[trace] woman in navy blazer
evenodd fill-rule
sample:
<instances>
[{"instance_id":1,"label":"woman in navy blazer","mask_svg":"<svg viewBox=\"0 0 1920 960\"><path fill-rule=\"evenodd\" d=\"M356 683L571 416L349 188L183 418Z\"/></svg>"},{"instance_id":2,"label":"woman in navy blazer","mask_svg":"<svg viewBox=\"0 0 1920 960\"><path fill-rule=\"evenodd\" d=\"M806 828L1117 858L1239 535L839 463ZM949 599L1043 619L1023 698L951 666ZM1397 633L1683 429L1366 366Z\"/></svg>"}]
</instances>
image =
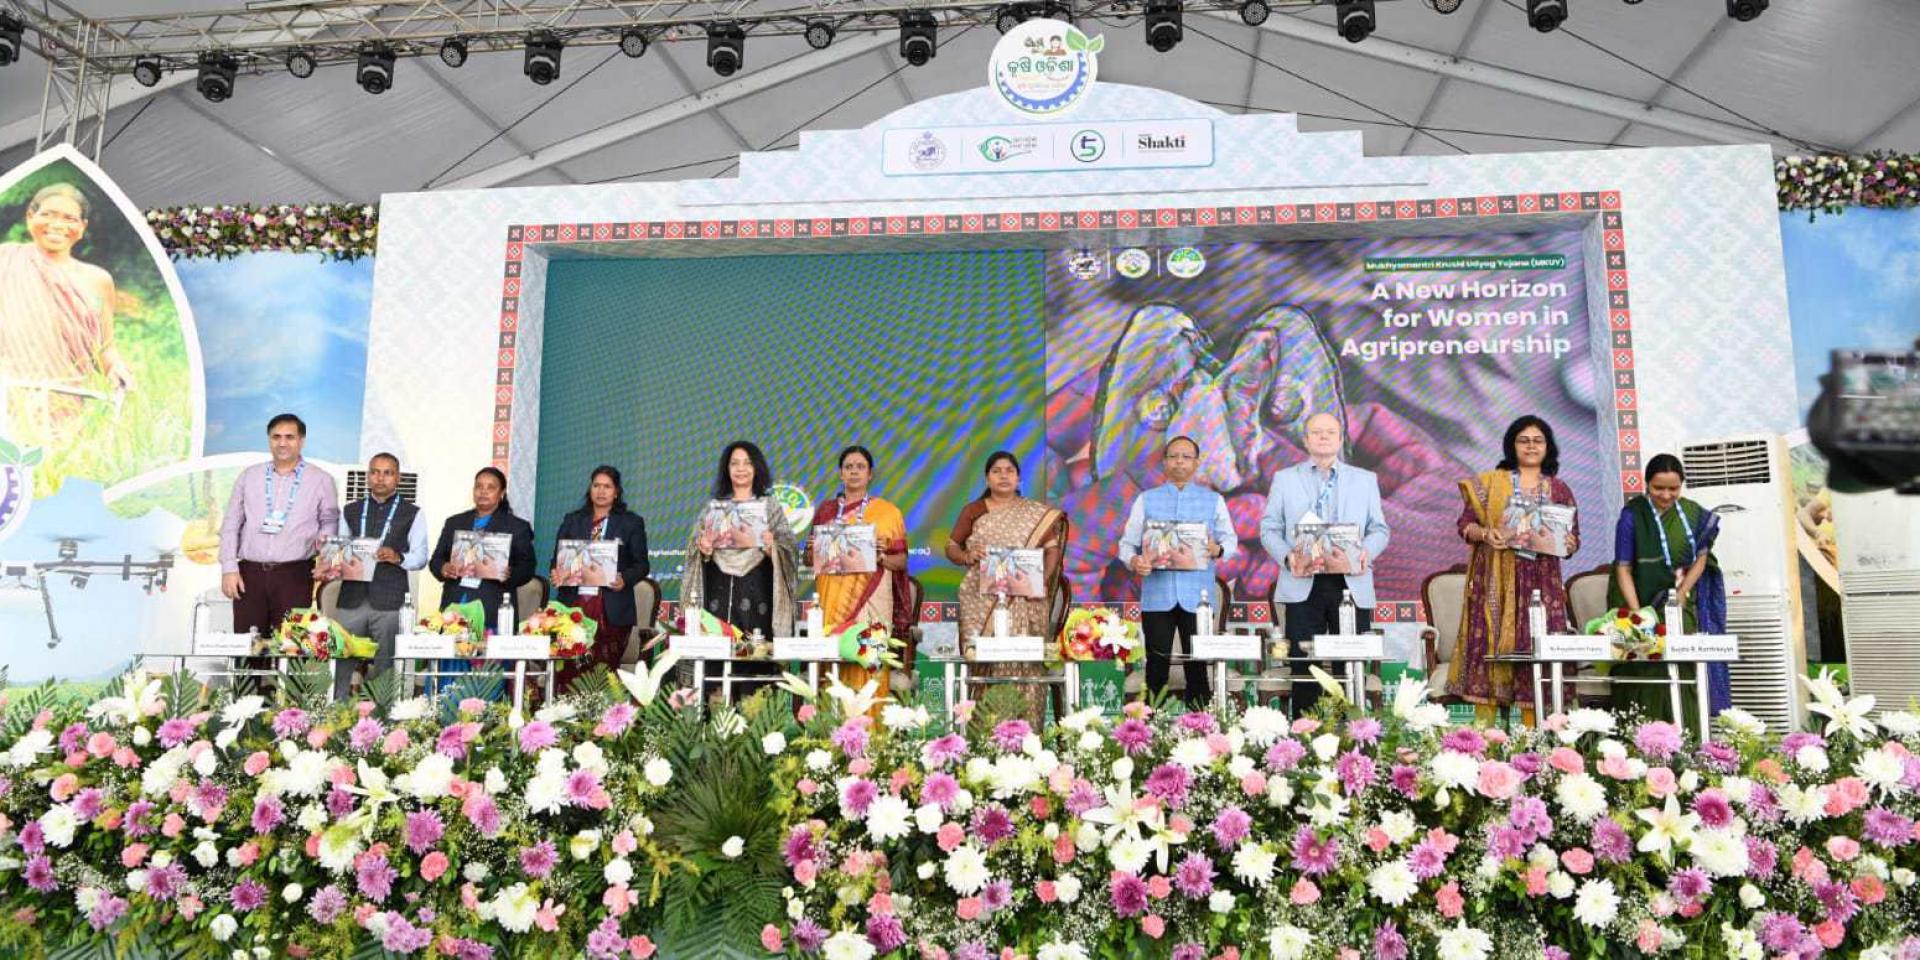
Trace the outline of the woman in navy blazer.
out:
<instances>
[{"instance_id":1,"label":"woman in navy blazer","mask_svg":"<svg viewBox=\"0 0 1920 960\"><path fill-rule=\"evenodd\" d=\"M473 491L474 509L451 516L445 522L427 568L445 585L443 594L448 604L478 600L486 612L486 631L495 632L501 597L529 582L534 576L534 532L530 523L514 514L505 491L506 481L502 471L489 465L476 474ZM468 530L510 534L509 569L505 580L480 579L475 586L462 587L463 574L450 562L455 532ZM516 610L516 617L523 620L529 612Z\"/></svg>"},{"instance_id":2,"label":"woman in navy blazer","mask_svg":"<svg viewBox=\"0 0 1920 960\"><path fill-rule=\"evenodd\" d=\"M577 606L599 623L589 658L567 664L558 678L562 691L594 662L616 671L620 667L630 633L638 621L633 586L650 572L644 518L627 508L620 471L606 464L592 471L589 487L579 508L564 516L556 537L556 555L558 540L618 541L617 574L612 583L601 585L595 593L576 586L559 586L554 598L562 603Z\"/></svg>"}]
</instances>

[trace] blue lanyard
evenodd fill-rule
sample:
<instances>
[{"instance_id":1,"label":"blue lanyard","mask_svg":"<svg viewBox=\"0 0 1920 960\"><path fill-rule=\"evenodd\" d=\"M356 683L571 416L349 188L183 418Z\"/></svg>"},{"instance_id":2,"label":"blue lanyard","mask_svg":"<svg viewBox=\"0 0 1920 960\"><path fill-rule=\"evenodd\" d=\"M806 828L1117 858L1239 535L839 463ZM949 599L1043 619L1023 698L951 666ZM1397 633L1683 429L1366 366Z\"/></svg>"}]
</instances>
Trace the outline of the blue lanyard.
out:
<instances>
[{"instance_id":1,"label":"blue lanyard","mask_svg":"<svg viewBox=\"0 0 1920 960\"><path fill-rule=\"evenodd\" d=\"M269 519L284 522L294 505L303 479L305 464L304 458L296 467L286 507L278 511L273 510L275 471L270 463L265 467L265 502Z\"/></svg>"},{"instance_id":2,"label":"blue lanyard","mask_svg":"<svg viewBox=\"0 0 1920 960\"><path fill-rule=\"evenodd\" d=\"M389 506L379 539L383 546L389 534L398 504L397 493L394 499L389 502ZM367 535L368 527L368 514L371 496L362 501L362 509L360 519L360 533L363 538Z\"/></svg>"},{"instance_id":3,"label":"blue lanyard","mask_svg":"<svg viewBox=\"0 0 1920 960\"><path fill-rule=\"evenodd\" d=\"M1655 521L1654 525L1659 537L1664 561L1669 570L1677 570L1672 557L1668 536L1660 512L1654 509L1652 503L1648 500L1648 508L1653 511ZM1693 529L1684 509L1677 499L1672 509L1676 511L1681 522L1690 550L1689 563L1697 551L1693 549Z\"/></svg>"},{"instance_id":4,"label":"blue lanyard","mask_svg":"<svg viewBox=\"0 0 1920 960\"><path fill-rule=\"evenodd\" d=\"M1315 500L1314 512L1321 522L1326 523L1334 522L1327 514L1326 507L1331 498L1337 477L1337 466L1329 468L1328 476Z\"/></svg>"}]
</instances>

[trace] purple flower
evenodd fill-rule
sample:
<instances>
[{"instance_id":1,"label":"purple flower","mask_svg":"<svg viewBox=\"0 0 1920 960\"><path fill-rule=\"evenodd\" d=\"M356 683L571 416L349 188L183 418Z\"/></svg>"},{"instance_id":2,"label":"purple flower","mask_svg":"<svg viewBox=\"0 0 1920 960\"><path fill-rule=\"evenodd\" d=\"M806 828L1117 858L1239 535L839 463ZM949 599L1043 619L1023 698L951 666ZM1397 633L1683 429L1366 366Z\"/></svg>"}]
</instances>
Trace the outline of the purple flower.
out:
<instances>
[{"instance_id":1,"label":"purple flower","mask_svg":"<svg viewBox=\"0 0 1920 960\"><path fill-rule=\"evenodd\" d=\"M1442 747L1446 750L1476 756L1483 754L1487 745L1484 736L1474 729L1461 727L1450 730L1442 739Z\"/></svg>"},{"instance_id":2,"label":"purple flower","mask_svg":"<svg viewBox=\"0 0 1920 960\"><path fill-rule=\"evenodd\" d=\"M551 840L543 840L538 843L521 849L519 853L519 860L523 873L532 878L544 878L551 873L557 863L557 849Z\"/></svg>"},{"instance_id":3,"label":"purple flower","mask_svg":"<svg viewBox=\"0 0 1920 960\"><path fill-rule=\"evenodd\" d=\"M1067 812L1073 816L1078 817L1102 805L1102 798L1090 782L1082 778L1077 778L1074 782L1065 805Z\"/></svg>"},{"instance_id":4,"label":"purple flower","mask_svg":"<svg viewBox=\"0 0 1920 960\"><path fill-rule=\"evenodd\" d=\"M897 917L890 914L881 914L868 917L866 925L866 936L869 943L873 945L880 954L888 954L905 945L907 938L901 922Z\"/></svg>"},{"instance_id":5,"label":"purple flower","mask_svg":"<svg viewBox=\"0 0 1920 960\"><path fill-rule=\"evenodd\" d=\"M1510 764L1526 778L1530 779L1538 774L1544 765L1542 758L1536 753L1524 752L1515 755L1509 760Z\"/></svg>"},{"instance_id":6,"label":"purple flower","mask_svg":"<svg viewBox=\"0 0 1920 960\"><path fill-rule=\"evenodd\" d=\"M1373 759L1357 751L1348 751L1337 759L1335 765L1336 774L1349 795L1359 795L1374 784L1377 779L1376 765Z\"/></svg>"},{"instance_id":7,"label":"purple flower","mask_svg":"<svg viewBox=\"0 0 1920 960\"><path fill-rule=\"evenodd\" d=\"M558 742L558 733L551 723L541 720L534 720L521 728L518 734L518 742L521 751L526 754L533 754L552 746Z\"/></svg>"},{"instance_id":8,"label":"purple flower","mask_svg":"<svg viewBox=\"0 0 1920 960\"><path fill-rule=\"evenodd\" d=\"M1285 772L1294 768L1300 760L1306 756L1307 748L1298 741L1291 738L1281 738L1270 747L1265 757L1266 766L1273 772Z\"/></svg>"},{"instance_id":9,"label":"purple flower","mask_svg":"<svg viewBox=\"0 0 1920 960\"><path fill-rule=\"evenodd\" d=\"M1542 960L1571 960L1571 954L1563 948L1552 945L1543 946Z\"/></svg>"},{"instance_id":10,"label":"purple flower","mask_svg":"<svg viewBox=\"0 0 1920 960\"><path fill-rule=\"evenodd\" d=\"M1132 874L1115 871L1110 882L1110 902L1116 914L1123 918L1135 916L1145 912L1148 900L1148 887L1139 877Z\"/></svg>"},{"instance_id":11,"label":"purple flower","mask_svg":"<svg viewBox=\"0 0 1920 960\"><path fill-rule=\"evenodd\" d=\"M1847 883L1829 882L1814 882L1813 887L1816 897L1826 910L1828 918L1844 924L1852 920L1858 913L1859 909L1858 901Z\"/></svg>"},{"instance_id":12,"label":"purple flower","mask_svg":"<svg viewBox=\"0 0 1920 960\"><path fill-rule=\"evenodd\" d=\"M1164 764L1151 771L1144 784L1144 792L1163 801L1171 808L1178 808L1184 805L1192 779L1188 771L1183 767L1176 764Z\"/></svg>"},{"instance_id":13,"label":"purple flower","mask_svg":"<svg viewBox=\"0 0 1920 960\"><path fill-rule=\"evenodd\" d=\"M1808 935L1804 926L1796 917L1783 913L1775 912L1764 915L1761 919L1761 931L1760 938L1763 946L1776 951L1796 951L1802 939Z\"/></svg>"},{"instance_id":14,"label":"purple flower","mask_svg":"<svg viewBox=\"0 0 1920 960\"><path fill-rule=\"evenodd\" d=\"M278 712L273 719L271 726L277 737L281 739L291 739L304 735L311 726L311 721L305 711L294 707L289 707Z\"/></svg>"},{"instance_id":15,"label":"purple flower","mask_svg":"<svg viewBox=\"0 0 1920 960\"><path fill-rule=\"evenodd\" d=\"M868 733L860 721L865 717L851 719L834 730L830 737L831 742L843 752L849 759L862 757L866 752L869 741Z\"/></svg>"},{"instance_id":16,"label":"purple flower","mask_svg":"<svg viewBox=\"0 0 1920 960\"><path fill-rule=\"evenodd\" d=\"M1359 743L1371 745L1377 742L1383 731L1382 723L1370 717L1364 717L1349 722L1347 726L1347 733L1350 738Z\"/></svg>"},{"instance_id":17,"label":"purple flower","mask_svg":"<svg viewBox=\"0 0 1920 960\"><path fill-rule=\"evenodd\" d=\"M615 917L607 917L588 937L586 943L586 952L590 960L619 960L626 955L627 939L620 933L618 921Z\"/></svg>"},{"instance_id":18,"label":"purple flower","mask_svg":"<svg viewBox=\"0 0 1920 960\"><path fill-rule=\"evenodd\" d=\"M1420 786L1420 773L1417 767L1406 764L1397 764L1392 769L1390 775L1390 782L1395 792L1408 799L1413 799L1417 798Z\"/></svg>"},{"instance_id":19,"label":"purple flower","mask_svg":"<svg viewBox=\"0 0 1920 960\"><path fill-rule=\"evenodd\" d=\"M1408 948L1405 940L1392 920L1387 920L1376 930L1374 938L1374 953L1376 960L1407 960Z\"/></svg>"},{"instance_id":20,"label":"purple flower","mask_svg":"<svg viewBox=\"0 0 1920 960\"><path fill-rule=\"evenodd\" d=\"M186 872L184 866L178 862L171 862L164 866L150 869L147 874L146 893L154 900L164 902L174 900L185 890L186 880Z\"/></svg>"},{"instance_id":21,"label":"purple flower","mask_svg":"<svg viewBox=\"0 0 1920 960\"><path fill-rule=\"evenodd\" d=\"M952 954L952 960L992 960L994 954L987 948L985 944L978 941L970 941L957 947Z\"/></svg>"},{"instance_id":22,"label":"purple flower","mask_svg":"<svg viewBox=\"0 0 1920 960\"><path fill-rule=\"evenodd\" d=\"M178 746L192 737L195 728L191 721L183 717L173 717L163 722L158 729L157 738L163 747L172 748Z\"/></svg>"},{"instance_id":23,"label":"purple flower","mask_svg":"<svg viewBox=\"0 0 1920 960\"><path fill-rule=\"evenodd\" d=\"M637 715L637 711L633 704L621 701L604 710L595 733L603 732L618 736L630 727ZM616 924L615 935L619 933Z\"/></svg>"},{"instance_id":24,"label":"purple flower","mask_svg":"<svg viewBox=\"0 0 1920 960\"><path fill-rule=\"evenodd\" d=\"M984 909L989 913L996 912L1011 905L1012 900L1011 881L1001 879L989 883L982 889L981 896Z\"/></svg>"},{"instance_id":25,"label":"purple flower","mask_svg":"<svg viewBox=\"0 0 1920 960\"><path fill-rule=\"evenodd\" d=\"M28 823L21 829L18 841L22 848L29 854L39 854L45 850L44 828L37 819Z\"/></svg>"},{"instance_id":26,"label":"purple flower","mask_svg":"<svg viewBox=\"0 0 1920 960\"><path fill-rule=\"evenodd\" d=\"M211 823L219 818L228 800L228 790L209 780L202 780L189 797L189 807L206 822Z\"/></svg>"},{"instance_id":27,"label":"purple flower","mask_svg":"<svg viewBox=\"0 0 1920 960\"><path fill-rule=\"evenodd\" d=\"M1913 841L1913 821L1882 806L1877 806L1868 810L1864 817L1863 835L1870 841L1884 847L1897 848Z\"/></svg>"},{"instance_id":28,"label":"purple flower","mask_svg":"<svg viewBox=\"0 0 1920 960\"><path fill-rule=\"evenodd\" d=\"M1293 867L1310 876L1325 875L1337 866L1339 845L1337 839L1329 837L1324 840L1317 838L1309 827L1302 825L1296 834L1292 845Z\"/></svg>"},{"instance_id":29,"label":"purple flower","mask_svg":"<svg viewBox=\"0 0 1920 960\"><path fill-rule=\"evenodd\" d=\"M1595 855L1603 861L1611 863L1623 863L1631 859L1633 848L1632 842L1619 823L1610 818L1603 817L1595 821L1590 834L1590 846Z\"/></svg>"},{"instance_id":30,"label":"purple flower","mask_svg":"<svg viewBox=\"0 0 1920 960\"><path fill-rule=\"evenodd\" d=\"M253 879L245 879L233 887L230 893L229 900L235 911L242 913L250 912L265 904L269 892L264 885Z\"/></svg>"},{"instance_id":31,"label":"purple flower","mask_svg":"<svg viewBox=\"0 0 1920 960\"><path fill-rule=\"evenodd\" d=\"M1025 739L1033 732L1030 724L1020 719L1009 719L995 726L992 735L993 743L1002 751L1013 752L1021 749Z\"/></svg>"},{"instance_id":32,"label":"purple flower","mask_svg":"<svg viewBox=\"0 0 1920 960\"><path fill-rule=\"evenodd\" d=\"M76 722L65 728L59 736L58 741L61 752L70 754L80 750L89 735L89 730L85 722Z\"/></svg>"},{"instance_id":33,"label":"purple flower","mask_svg":"<svg viewBox=\"0 0 1920 960\"><path fill-rule=\"evenodd\" d=\"M405 843L409 851L417 855L427 853L444 835L444 823L436 811L430 809L408 812L405 821Z\"/></svg>"},{"instance_id":34,"label":"purple flower","mask_svg":"<svg viewBox=\"0 0 1920 960\"><path fill-rule=\"evenodd\" d=\"M1421 880L1430 879L1439 875L1445 868L1446 856L1437 845L1429 840L1423 840L1412 848L1408 856L1408 865L1411 872Z\"/></svg>"},{"instance_id":35,"label":"purple flower","mask_svg":"<svg viewBox=\"0 0 1920 960\"><path fill-rule=\"evenodd\" d=\"M1712 771L1725 774L1733 772L1737 769L1739 754L1733 747L1713 741L1708 741L1701 744L1697 754L1702 765Z\"/></svg>"},{"instance_id":36,"label":"purple flower","mask_svg":"<svg viewBox=\"0 0 1920 960\"><path fill-rule=\"evenodd\" d=\"M1750 835L1745 838L1749 859L1748 876L1757 879L1764 879L1774 872L1778 863L1778 851L1773 843L1756 836Z\"/></svg>"},{"instance_id":37,"label":"purple flower","mask_svg":"<svg viewBox=\"0 0 1920 960\"><path fill-rule=\"evenodd\" d=\"M1704 898L1711 889L1711 880L1702 869L1689 867L1677 871L1669 878L1668 891L1675 899L1684 903L1697 902Z\"/></svg>"},{"instance_id":38,"label":"purple flower","mask_svg":"<svg viewBox=\"0 0 1920 960\"><path fill-rule=\"evenodd\" d=\"M920 799L922 804L935 804L944 812L957 800L960 789L956 779L950 774L943 772L934 772L928 774L921 787Z\"/></svg>"},{"instance_id":39,"label":"purple flower","mask_svg":"<svg viewBox=\"0 0 1920 960\"><path fill-rule=\"evenodd\" d=\"M1825 748L1827 743L1823 736L1807 731L1795 731L1784 736L1781 741L1780 748L1782 754L1789 757L1793 756L1805 747L1810 746Z\"/></svg>"},{"instance_id":40,"label":"purple flower","mask_svg":"<svg viewBox=\"0 0 1920 960\"><path fill-rule=\"evenodd\" d=\"M384 914L385 922L381 938L382 945L387 951L404 954L416 952L427 947L433 941L433 932L429 929L422 929L414 926L409 920L399 913L390 911Z\"/></svg>"},{"instance_id":41,"label":"purple flower","mask_svg":"<svg viewBox=\"0 0 1920 960\"><path fill-rule=\"evenodd\" d=\"M465 811L470 823L486 837L491 837L497 834L501 827L501 817L496 802L488 795L471 804L471 809Z\"/></svg>"},{"instance_id":42,"label":"purple flower","mask_svg":"<svg viewBox=\"0 0 1920 960\"><path fill-rule=\"evenodd\" d=\"M791 868L805 861L818 859L820 852L814 841L810 828L803 824L795 827L791 830L785 843L783 852L787 865Z\"/></svg>"},{"instance_id":43,"label":"purple flower","mask_svg":"<svg viewBox=\"0 0 1920 960\"><path fill-rule=\"evenodd\" d=\"M1550 835L1552 831L1552 821L1546 805L1542 799L1532 796L1518 796L1509 805L1508 823L1523 833L1527 844Z\"/></svg>"},{"instance_id":44,"label":"purple flower","mask_svg":"<svg viewBox=\"0 0 1920 960\"><path fill-rule=\"evenodd\" d=\"M1233 849L1249 834L1252 821L1250 815L1240 808L1231 806L1222 809L1211 825L1211 831L1217 845L1223 850Z\"/></svg>"},{"instance_id":45,"label":"purple flower","mask_svg":"<svg viewBox=\"0 0 1920 960\"><path fill-rule=\"evenodd\" d=\"M593 770L581 768L570 773L566 781L567 798L571 805L583 807L590 806L595 796L600 790L602 785L599 774Z\"/></svg>"},{"instance_id":46,"label":"purple flower","mask_svg":"<svg viewBox=\"0 0 1920 960\"><path fill-rule=\"evenodd\" d=\"M1174 878L1174 886L1185 897L1196 900L1208 896L1213 890L1213 880L1216 874L1212 860L1202 853L1194 852L1189 854L1177 865Z\"/></svg>"},{"instance_id":47,"label":"purple flower","mask_svg":"<svg viewBox=\"0 0 1920 960\"><path fill-rule=\"evenodd\" d=\"M73 804L73 810L77 818L82 822L90 822L104 810L104 793L100 788L90 787L80 791L75 797Z\"/></svg>"},{"instance_id":48,"label":"purple flower","mask_svg":"<svg viewBox=\"0 0 1920 960\"><path fill-rule=\"evenodd\" d=\"M25 869L25 879L30 888L41 893L50 893L60 888L50 861L45 855L35 855L28 860Z\"/></svg>"},{"instance_id":49,"label":"purple flower","mask_svg":"<svg viewBox=\"0 0 1920 960\"><path fill-rule=\"evenodd\" d=\"M1205 947L1199 943L1189 942L1175 946L1170 956L1170 960L1208 960L1208 955Z\"/></svg>"},{"instance_id":50,"label":"purple flower","mask_svg":"<svg viewBox=\"0 0 1920 960\"><path fill-rule=\"evenodd\" d=\"M1218 732L1217 722L1211 714L1200 711L1193 711L1181 715L1176 722L1178 728L1185 732L1199 734L1210 734Z\"/></svg>"},{"instance_id":51,"label":"purple flower","mask_svg":"<svg viewBox=\"0 0 1920 960\"><path fill-rule=\"evenodd\" d=\"M973 833L990 847L1012 836L1015 829L1008 812L1000 806L991 804L976 810L971 822Z\"/></svg>"},{"instance_id":52,"label":"purple flower","mask_svg":"<svg viewBox=\"0 0 1920 960\"><path fill-rule=\"evenodd\" d=\"M467 723L457 723L442 729L436 741L436 752L456 760L465 759L468 747L478 734L474 724Z\"/></svg>"},{"instance_id":53,"label":"purple flower","mask_svg":"<svg viewBox=\"0 0 1920 960\"><path fill-rule=\"evenodd\" d=\"M325 804L329 812L336 820L343 818L354 811L358 802L354 795L340 786L334 786L330 790L326 798Z\"/></svg>"},{"instance_id":54,"label":"purple flower","mask_svg":"<svg viewBox=\"0 0 1920 960\"><path fill-rule=\"evenodd\" d=\"M1488 854L1496 858L1504 860L1522 858L1526 853L1529 841L1525 833L1510 826L1500 825L1488 827Z\"/></svg>"},{"instance_id":55,"label":"purple flower","mask_svg":"<svg viewBox=\"0 0 1920 960\"><path fill-rule=\"evenodd\" d=\"M964 737L958 734L949 733L927 743L922 750L923 759L928 767L942 769L964 758L968 752L968 746Z\"/></svg>"},{"instance_id":56,"label":"purple flower","mask_svg":"<svg viewBox=\"0 0 1920 960\"><path fill-rule=\"evenodd\" d=\"M840 799L843 810L849 817L864 817L868 808L877 797L879 792L878 787L872 782L863 778L852 778L842 787Z\"/></svg>"},{"instance_id":57,"label":"purple flower","mask_svg":"<svg viewBox=\"0 0 1920 960\"><path fill-rule=\"evenodd\" d=\"M103 892L88 916L89 924L95 932L102 932L129 913L130 905L126 899Z\"/></svg>"},{"instance_id":58,"label":"purple flower","mask_svg":"<svg viewBox=\"0 0 1920 960\"><path fill-rule=\"evenodd\" d=\"M397 877L397 872L381 854L370 854L361 858L356 871L357 887L361 895L376 902L384 901L391 892L392 884Z\"/></svg>"},{"instance_id":59,"label":"purple flower","mask_svg":"<svg viewBox=\"0 0 1920 960\"><path fill-rule=\"evenodd\" d=\"M828 932L809 918L802 918L792 927L792 935L796 944L803 952L810 953L817 952L828 938Z\"/></svg>"},{"instance_id":60,"label":"purple flower","mask_svg":"<svg viewBox=\"0 0 1920 960\"><path fill-rule=\"evenodd\" d=\"M370 716L360 718L349 730L349 744L352 749L359 752L365 752L373 748L386 733L382 723Z\"/></svg>"},{"instance_id":61,"label":"purple flower","mask_svg":"<svg viewBox=\"0 0 1920 960\"><path fill-rule=\"evenodd\" d=\"M134 839L151 833L153 829L147 820L154 808L153 802L143 799L139 799L129 803L124 815L122 829L128 839ZM24 829L22 835L24 841Z\"/></svg>"},{"instance_id":62,"label":"purple flower","mask_svg":"<svg viewBox=\"0 0 1920 960\"><path fill-rule=\"evenodd\" d=\"M1120 744L1124 752L1130 755L1144 751L1151 742L1153 735L1152 729L1143 721L1137 718L1130 717L1114 727L1113 736L1116 742Z\"/></svg>"},{"instance_id":63,"label":"purple flower","mask_svg":"<svg viewBox=\"0 0 1920 960\"><path fill-rule=\"evenodd\" d=\"M1781 816L1776 797L1771 789L1756 783L1751 789L1746 805L1747 814L1751 819L1766 823L1776 823Z\"/></svg>"},{"instance_id":64,"label":"purple flower","mask_svg":"<svg viewBox=\"0 0 1920 960\"><path fill-rule=\"evenodd\" d=\"M1649 757L1659 760L1666 760L1681 750L1683 745L1683 737L1680 729L1671 723L1663 721L1651 721L1640 726L1635 733L1635 743L1639 750Z\"/></svg>"},{"instance_id":65,"label":"purple flower","mask_svg":"<svg viewBox=\"0 0 1920 960\"><path fill-rule=\"evenodd\" d=\"M1731 804L1726 795L1717 788L1707 788L1697 796L1692 806L1694 811L1700 818L1703 826L1713 829L1725 828L1732 822L1734 815Z\"/></svg>"}]
</instances>

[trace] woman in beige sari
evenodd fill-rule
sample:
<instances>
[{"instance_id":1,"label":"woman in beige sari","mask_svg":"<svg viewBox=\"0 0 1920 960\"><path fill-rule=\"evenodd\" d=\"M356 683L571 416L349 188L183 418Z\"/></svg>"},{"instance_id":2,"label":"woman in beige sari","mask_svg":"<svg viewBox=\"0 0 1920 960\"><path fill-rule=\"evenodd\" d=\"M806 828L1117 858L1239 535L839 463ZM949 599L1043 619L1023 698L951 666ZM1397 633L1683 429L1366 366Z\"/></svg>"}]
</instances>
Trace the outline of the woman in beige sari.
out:
<instances>
[{"instance_id":1,"label":"woman in beige sari","mask_svg":"<svg viewBox=\"0 0 1920 960\"><path fill-rule=\"evenodd\" d=\"M969 650L973 638L993 631L992 612L1003 596L1007 607L1008 636L1040 636L1052 643L1051 599L1060 586L1060 560L1067 524L1065 514L1047 504L1020 496L1020 468L1013 454L1001 450L989 456L986 469L987 489L960 512L945 549L948 560L968 568L959 590L961 643ZM1037 549L1042 550L1041 597L1018 596L1012 582L1018 575L1005 568L1007 556L989 556L994 549ZM1041 663L980 664L973 672L984 677L999 678L1044 676L1048 669ZM1046 689L1033 684L1017 684L1024 701L1022 716L1038 729L1043 719ZM980 687L968 694L978 700Z\"/></svg>"}]
</instances>

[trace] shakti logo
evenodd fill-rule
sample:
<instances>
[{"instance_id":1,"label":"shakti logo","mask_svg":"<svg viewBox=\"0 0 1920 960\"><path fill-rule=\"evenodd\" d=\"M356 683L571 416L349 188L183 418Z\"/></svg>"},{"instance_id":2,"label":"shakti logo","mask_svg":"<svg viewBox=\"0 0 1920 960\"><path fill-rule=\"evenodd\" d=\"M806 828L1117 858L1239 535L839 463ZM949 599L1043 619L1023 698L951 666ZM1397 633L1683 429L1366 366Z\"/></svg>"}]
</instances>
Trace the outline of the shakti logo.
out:
<instances>
[{"instance_id":1,"label":"shakti logo","mask_svg":"<svg viewBox=\"0 0 1920 960\"><path fill-rule=\"evenodd\" d=\"M1151 134L1143 133L1136 138L1136 149L1143 152L1182 151L1187 150L1187 138L1186 134L1157 136Z\"/></svg>"}]
</instances>

